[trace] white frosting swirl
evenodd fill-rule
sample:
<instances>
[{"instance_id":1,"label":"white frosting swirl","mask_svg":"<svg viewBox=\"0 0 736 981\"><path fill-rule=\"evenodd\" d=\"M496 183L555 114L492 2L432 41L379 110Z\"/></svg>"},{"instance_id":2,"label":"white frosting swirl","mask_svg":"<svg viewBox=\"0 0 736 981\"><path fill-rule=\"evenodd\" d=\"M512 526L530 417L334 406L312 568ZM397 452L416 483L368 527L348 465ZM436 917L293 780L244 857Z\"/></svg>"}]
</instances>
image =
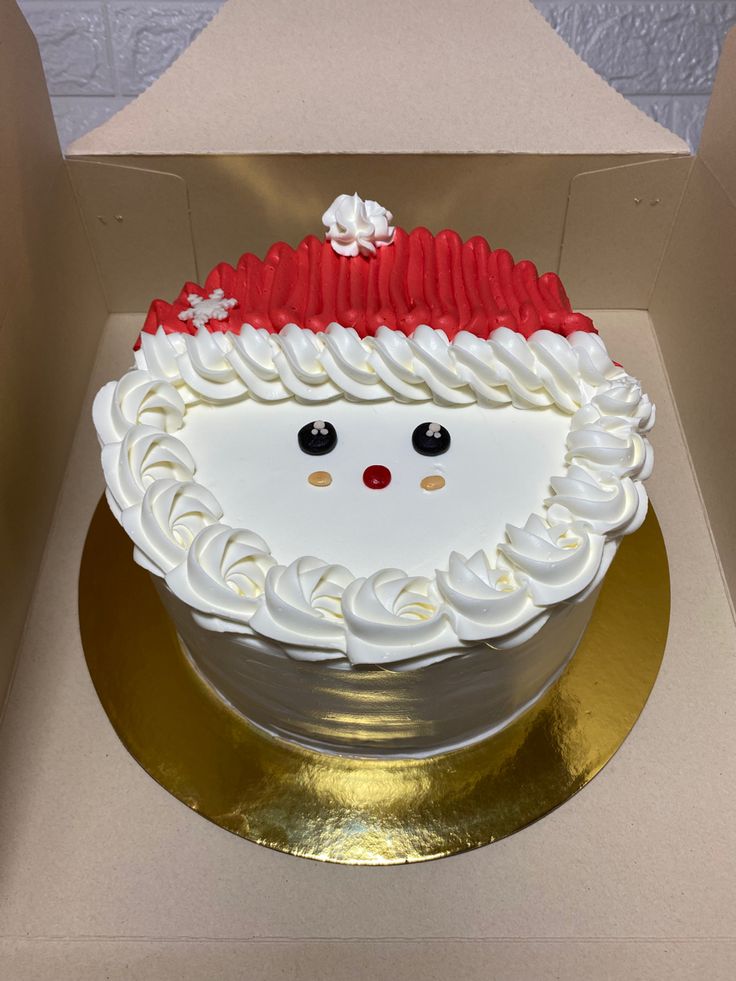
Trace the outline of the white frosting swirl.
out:
<instances>
[{"instance_id":1,"label":"white frosting swirl","mask_svg":"<svg viewBox=\"0 0 736 981\"><path fill-rule=\"evenodd\" d=\"M524 579L531 599L539 607L548 606L568 600L582 592L594 578L601 563L604 537L592 532L584 522L578 521L549 525L534 513L527 521L524 528L506 525L508 541L498 546L501 552Z\"/></svg>"},{"instance_id":2,"label":"white frosting swirl","mask_svg":"<svg viewBox=\"0 0 736 981\"><path fill-rule=\"evenodd\" d=\"M101 458L108 489L108 497L113 511L119 519L122 510L139 502L147 487L156 480L168 478L178 481L188 481L193 479L196 467L188 449L181 441L169 436L150 426L134 425L127 432L120 443L111 443L103 447Z\"/></svg>"},{"instance_id":3,"label":"white frosting swirl","mask_svg":"<svg viewBox=\"0 0 736 981\"><path fill-rule=\"evenodd\" d=\"M429 653L440 653L449 648L458 646L457 639L444 612L435 584L425 577L408 577L400 570L384 569L367 578L353 580L346 588L342 601L342 610L347 629L347 653L351 663L372 663L393 662L416 658Z\"/></svg>"},{"instance_id":4,"label":"white frosting swirl","mask_svg":"<svg viewBox=\"0 0 736 981\"><path fill-rule=\"evenodd\" d=\"M322 222L327 227L326 238L337 253L344 256L373 255L377 248L390 245L393 239L395 229L389 225L394 215L375 201L369 200L365 201L356 193L352 195L341 194L332 203L322 216Z\"/></svg>"},{"instance_id":5,"label":"white frosting swirl","mask_svg":"<svg viewBox=\"0 0 736 981\"><path fill-rule=\"evenodd\" d=\"M251 532L221 524L212 524L203 528L192 541L185 560L170 571L166 578L167 586L181 599L208 617L199 617L199 622L215 629L238 632L247 625L258 607L257 601L264 591L267 572L276 564L263 539Z\"/></svg>"},{"instance_id":6,"label":"white frosting swirl","mask_svg":"<svg viewBox=\"0 0 736 981\"><path fill-rule=\"evenodd\" d=\"M185 410L185 406L180 394L171 384L154 377L146 370L127 372L118 383L108 383L98 394L93 407L93 417L100 441L103 445L123 438L132 425L141 424L172 433L181 427Z\"/></svg>"},{"instance_id":7,"label":"white frosting swirl","mask_svg":"<svg viewBox=\"0 0 736 981\"><path fill-rule=\"evenodd\" d=\"M312 660L333 658L345 650L345 631L341 601L345 588L354 578L343 566L329 565L311 557L302 557L287 567L278 566L270 570L266 581L263 602L251 620L251 627L271 639L281 642L292 657ZM321 653L315 658L315 649Z\"/></svg>"},{"instance_id":8,"label":"white frosting swirl","mask_svg":"<svg viewBox=\"0 0 736 981\"><path fill-rule=\"evenodd\" d=\"M642 483L626 477L619 479L613 474L601 473L594 477L581 466L571 465L566 476L552 477L550 482L555 495L547 499L547 519L553 524L562 524L576 519L583 520L595 533L610 535L630 534L641 525L646 515L648 500Z\"/></svg>"},{"instance_id":9,"label":"white frosting swirl","mask_svg":"<svg viewBox=\"0 0 736 981\"><path fill-rule=\"evenodd\" d=\"M139 505L132 506L122 511L121 522L136 546L135 558L137 562L155 574L164 575L185 560L196 535L204 527L217 521L222 515L221 508L211 493L205 488L191 481L181 482L174 479L162 479L154 482L146 490Z\"/></svg>"},{"instance_id":10,"label":"white frosting swirl","mask_svg":"<svg viewBox=\"0 0 736 981\"><path fill-rule=\"evenodd\" d=\"M459 639L464 642L487 640L495 647L505 646L509 643L522 643L540 629L548 617L544 612L535 610L531 597L515 578L512 567L499 556L497 568L493 568L485 552L479 551L467 560L457 553L451 553L447 571L437 571L437 587L447 606L450 619ZM518 633L524 627L523 636Z\"/></svg>"},{"instance_id":11,"label":"white frosting swirl","mask_svg":"<svg viewBox=\"0 0 736 981\"><path fill-rule=\"evenodd\" d=\"M491 405L511 404L520 408L555 406L572 414L603 389L618 383L610 405L598 407L598 414L609 414L613 406L624 415L628 410L629 386L637 384L610 360L598 335L580 332L566 339L550 331L537 331L529 341L508 328L497 328L487 341L462 331L451 342L443 332L422 325L410 336L383 326L374 337L361 338L354 329L333 324L319 334L288 324L277 334L245 325L239 334L200 330L195 334L142 334L142 345L135 358L140 369L165 384L153 393L172 416L171 426L178 428L176 418L183 404L228 402L248 396L267 402L293 398L305 403L323 402L342 397L355 401L434 401L440 404L461 405L476 402ZM116 393L116 404L124 400L128 420L136 410L135 399L127 393ZM120 438L125 424L117 423L109 438ZM170 384L180 399L169 408ZM649 402L637 411L650 412Z\"/></svg>"},{"instance_id":12,"label":"white frosting swirl","mask_svg":"<svg viewBox=\"0 0 736 981\"><path fill-rule=\"evenodd\" d=\"M566 337L539 330L530 339L501 327L487 341L461 331L451 343L442 332L420 326L411 337L382 327L374 337L361 339L354 330L335 325L318 334L290 325L277 334L245 326L240 333L143 334L136 367L98 392L93 412L100 443L110 505L134 542L136 562L165 579L171 591L189 605L197 622L211 629L241 634L297 659L413 665L460 654L479 641L500 650L522 644L569 603L585 600L601 581L622 536L637 529L646 515L647 497L641 482L651 473L652 453L646 434L654 424L654 408L637 381L611 361L598 334L579 333ZM554 406L570 416L565 472L551 477L551 495L521 528L509 526L494 555L481 551L467 559L454 552L433 579L409 576L387 568L357 580L344 568L309 556L281 566L258 534L222 523L222 508L208 490L195 482L196 462L176 435L189 406L199 402L219 404L250 397L266 402L293 398L311 404L341 397L370 402L390 399L451 404L513 405L520 409Z\"/></svg>"}]
</instances>

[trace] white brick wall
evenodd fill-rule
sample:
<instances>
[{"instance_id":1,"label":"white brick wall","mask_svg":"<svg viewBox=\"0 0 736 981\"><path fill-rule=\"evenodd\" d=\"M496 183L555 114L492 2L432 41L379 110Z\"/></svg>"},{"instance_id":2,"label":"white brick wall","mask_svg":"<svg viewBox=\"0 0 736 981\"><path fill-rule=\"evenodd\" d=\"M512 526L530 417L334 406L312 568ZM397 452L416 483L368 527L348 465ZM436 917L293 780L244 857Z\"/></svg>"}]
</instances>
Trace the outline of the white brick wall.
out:
<instances>
[{"instance_id":1,"label":"white brick wall","mask_svg":"<svg viewBox=\"0 0 736 981\"><path fill-rule=\"evenodd\" d=\"M610 83L649 114L697 147L723 35L736 23L736 0L675 0L612 2L593 0L534 0L535 4L565 40ZM109 0L100 3L87 0L18 0L39 41L60 138L64 145L104 120L152 82L171 63L213 16L222 0Z\"/></svg>"},{"instance_id":2,"label":"white brick wall","mask_svg":"<svg viewBox=\"0 0 736 981\"><path fill-rule=\"evenodd\" d=\"M17 0L38 40L60 139L63 146L105 120L143 90L168 67L209 21L221 5L222 0L159 0L137 0L98 2L86 0Z\"/></svg>"},{"instance_id":3,"label":"white brick wall","mask_svg":"<svg viewBox=\"0 0 736 981\"><path fill-rule=\"evenodd\" d=\"M601 2L595 0L535 0L535 4L573 49L614 87L654 118L686 139L695 150L698 144L723 38L730 27L736 25L736 2L732 0L662 0L655 2Z\"/></svg>"}]
</instances>

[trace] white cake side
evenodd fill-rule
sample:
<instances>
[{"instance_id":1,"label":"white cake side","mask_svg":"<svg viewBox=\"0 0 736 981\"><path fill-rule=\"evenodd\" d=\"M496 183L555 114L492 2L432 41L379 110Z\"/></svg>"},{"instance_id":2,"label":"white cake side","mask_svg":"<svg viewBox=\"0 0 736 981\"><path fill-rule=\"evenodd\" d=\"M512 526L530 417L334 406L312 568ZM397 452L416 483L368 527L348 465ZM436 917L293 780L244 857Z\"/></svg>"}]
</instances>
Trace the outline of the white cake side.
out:
<instances>
[{"instance_id":1,"label":"white cake side","mask_svg":"<svg viewBox=\"0 0 736 981\"><path fill-rule=\"evenodd\" d=\"M321 750L372 755L416 755L442 751L495 732L540 697L572 656L592 612L596 593L623 535L638 529L648 509L642 482L652 470L652 452L645 435L654 423L654 408L636 380L611 360L590 318L573 311L560 280L476 236L463 243L456 232L398 228L386 207L355 194L340 194L324 213L325 242L308 235L296 249L276 242L262 260L246 253L235 268L222 262L202 287L188 283L173 304L154 300L142 329L135 368L102 389L93 406L110 506L133 541L136 561L150 571L193 663L222 698L264 730Z\"/></svg>"},{"instance_id":2,"label":"white cake side","mask_svg":"<svg viewBox=\"0 0 736 981\"><path fill-rule=\"evenodd\" d=\"M465 702L466 731L458 733L456 716L445 733L438 720L425 746L410 725L405 739L362 746L364 752L427 752L496 729L541 693L570 657L592 609L591 601L623 535L637 529L647 512L642 480L651 472L651 450L645 434L654 422L653 407L636 381L611 361L598 334L537 332L529 339L502 327L485 340L460 332L451 342L439 331L420 327L411 338L386 330L366 339L336 324L320 335L291 325L277 334L244 327L239 335L198 329L194 335L144 335L137 367L99 392L94 409L111 507L135 543L135 560L161 579L169 610L195 661L228 701L253 718L252 690L239 689L235 679L270 655L281 688L282 719L261 713L259 725L288 734L290 659L343 669L377 665L427 674L437 664L437 684L454 671L446 662L458 658L458 676L487 656L497 695L474 689L487 708L483 727ZM329 485L315 486L307 481L313 465L327 472L327 456L302 459L296 441L297 425L333 417L341 434ZM410 431L418 418L456 431L457 457L418 458L411 450ZM390 462L391 486L371 491L360 482L364 466ZM336 724L332 739L291 731L291 738L345 752L351 744ZM420 483L423 472L444 478L442 488L427 492ZM281 550L293 538L295 547L285 557L272 548L264 524L275 533ZM532 650L539 670L527 672L521 667ZM393 562L371 566L384 550ZM297 556L301 540L315 546ZM505 671L510 698L499 682ZM484 486L490 508L483 517Z\"/></svg>"}]
</instances>

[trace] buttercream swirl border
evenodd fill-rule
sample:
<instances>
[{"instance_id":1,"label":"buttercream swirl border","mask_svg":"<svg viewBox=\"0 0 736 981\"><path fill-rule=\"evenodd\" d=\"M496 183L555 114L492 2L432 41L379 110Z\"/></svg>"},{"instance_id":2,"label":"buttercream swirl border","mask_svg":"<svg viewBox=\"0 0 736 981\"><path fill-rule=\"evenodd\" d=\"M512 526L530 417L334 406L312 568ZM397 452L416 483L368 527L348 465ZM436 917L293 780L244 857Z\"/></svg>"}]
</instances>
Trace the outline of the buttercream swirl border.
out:
<instances>
[{"instance_id":1,"label":"buttercream swirl border","mask_svg":"<svg viewBox=\"0 0 736 981\"><path fill-rule=\"evenodd\" d=\"M161 577L204 627L245 636L299 659L376 663L415 663L456 654L481 641L503 650L526 642L558 609L587 597L601 581L622 536L637 529L646 515L647 497L641 482L651 473L652 453L646 434L654 424L654 408L637 381L610 360L600 336L585 331L565 337L543 330L528 338L502 327L485 341L463 331L451 341L440 331L420 326L410 338L384 328L362 340L354 330L334 325L319 334L291 325L276 334L246 326L240 333L145 334L135 368L101 390L93 406L110 506L134 542L136 562ZM454 552L434 577L407 576L401 570L383 569L366 578L355 578L346 568L308 556L281 566L256 532L228 527L215 496L196 482L196 464L186 446L173 435L182 425L188 406L201 402L220 404L250 397L262 401L297 400L313 404L341 397L359 401L399 400L461 405L476 402L529 409L554 405L571 417L564 474L550 478L552 494L521 528L509 526L494 556L482 550L467 558Z\"/></svg>"}]
</instances>

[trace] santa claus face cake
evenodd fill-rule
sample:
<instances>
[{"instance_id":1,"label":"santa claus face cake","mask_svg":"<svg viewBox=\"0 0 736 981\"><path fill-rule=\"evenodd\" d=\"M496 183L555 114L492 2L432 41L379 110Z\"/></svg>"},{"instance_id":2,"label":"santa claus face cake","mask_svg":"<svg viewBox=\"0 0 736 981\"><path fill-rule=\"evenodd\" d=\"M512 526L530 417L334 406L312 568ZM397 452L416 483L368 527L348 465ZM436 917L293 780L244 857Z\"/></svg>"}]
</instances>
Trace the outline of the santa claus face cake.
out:
<instances>
[{"instance_id":1,"label":"santa claus face cake","mask_svg":"<svg viewBox=\"0 0 736 981\"><path fill-rule=\"evenodd\" d=\"M202 288L188 283L173 305L155 300L141 334L134 369L99 392L94 412L111 507L132 539L136 560L150 571L194 667L235 710L270 733L320 750L358 755L411 756L444 751L494 733L534 702L563 670L579 641L620 538L640 526L648 505L641 482L652 468L647 433L654 409L634 379L612 361L590 320L573 312L558 280L476 238L463 243L454 232L402 231L380 205L342 194L325 214L326 241L308 238L295 249L278 242L263 261L246 254L235 268L220 264Z\"/></svg>"}]
</instances>

